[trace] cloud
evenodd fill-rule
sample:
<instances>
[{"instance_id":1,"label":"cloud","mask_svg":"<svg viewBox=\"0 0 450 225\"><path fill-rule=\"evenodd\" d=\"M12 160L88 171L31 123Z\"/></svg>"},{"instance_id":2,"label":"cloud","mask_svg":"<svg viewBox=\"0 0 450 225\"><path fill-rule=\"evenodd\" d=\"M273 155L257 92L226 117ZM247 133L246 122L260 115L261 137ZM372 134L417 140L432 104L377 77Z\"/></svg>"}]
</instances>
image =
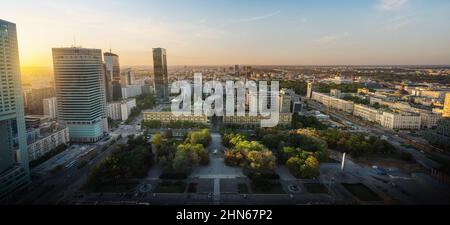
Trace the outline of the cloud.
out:
<instances>
[{"instance_id":1,"label":"cloud","mask_svg":"<svg viewBox=\"0 0 450 225\"><path fill-rule=\"evenodd\" d=\"M335 43L339 40L341 40L347 38L350 34L347 32L343 32L345 33L330 35L324 36L314 41L317 43L320 44L330 44Z\"/></svg>"},{"instance_id":2,"label":"cloud","mask_svg":"<svg viewBox=\"0 0 450 225\"><path fill-rule=\"evenodd\" d=\"M397 11L403 9L404 7L408 2L408 0L380 0L379 4L379 8L382 10L387 11Z\"/></svg>"},{"instance_id":3,"label":"cloud","mask_svg":"<svg viewBox=\"0 0 450 225\"><path fill-rule=\"evenodd\" d=\"M398 30L409 25L413 22L414 18L413 16L400 16L389 20L384 24L384 28L387 30L392 31Z\"/></svg>"},{"instance_id":4,"label":"cloud","mask_svg":"<svg viewBox=\"0 0 450 225\"><path fill-rule=\"evenodd\" d=\"M252 22L253 22L270 18L275 16L281 13L281 11L279 10L271 13L269 13L264 15L251 17L247 18L233 19L228 21L227 24L241 23Z\"/></svg>"}]
</instances>

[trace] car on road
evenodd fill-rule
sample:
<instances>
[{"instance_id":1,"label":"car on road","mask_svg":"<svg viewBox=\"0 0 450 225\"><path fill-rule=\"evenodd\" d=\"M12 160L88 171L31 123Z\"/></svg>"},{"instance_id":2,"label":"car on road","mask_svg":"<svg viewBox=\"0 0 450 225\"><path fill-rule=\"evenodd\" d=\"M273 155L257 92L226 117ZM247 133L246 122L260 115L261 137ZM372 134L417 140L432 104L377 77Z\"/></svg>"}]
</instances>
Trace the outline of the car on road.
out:
<instances>
[{"instance_id":1,"label":"car on road","mask_svg":"<svg viewBox=\"0 0 450 225\"><path fill-rule=\"evenodd\" d=\"M374 171L377 175L384 176L388 175L386 170L383 168L376 166L374 166L372 167Z\"/></svg>"}]
</instances>

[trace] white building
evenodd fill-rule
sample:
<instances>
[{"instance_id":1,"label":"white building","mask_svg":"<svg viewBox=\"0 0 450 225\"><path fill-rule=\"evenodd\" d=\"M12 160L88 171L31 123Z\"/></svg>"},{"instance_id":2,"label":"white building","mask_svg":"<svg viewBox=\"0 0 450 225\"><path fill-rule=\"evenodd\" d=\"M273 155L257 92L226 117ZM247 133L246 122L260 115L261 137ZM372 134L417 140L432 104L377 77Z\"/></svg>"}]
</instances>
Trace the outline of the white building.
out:
<instances>
[{"instance_id":1,"label":"white building","mask_svg":"<svg viewBox=\"0 0 450 225\"><path fill-rule=\"evenodd\" d=\"M400 130L419 130L421 127L421 117L419 114L409 113L405 113L383 112L383 116L381 121L381 125L386 128Z\"/></svg>"},{"instance_id":2,"label":"white building","mask_svg":"<svg viewBox=\"0 0 450 225\"><path fill-rule=\"evenodd\" d=\"M142 95L142 85L128 85L122 88L122 95L123 99L125 99L132 98L137 96Z\"/></svg>"},{"instance_id":3,"label":"white building","mask_svg":"<svg viewBox=\"0 0 450 225\"><path fill-rule=\"evenodd\" d=\"M119 120L126 121L131 113L131 110L136 107L136 99L127 99L129 100L124 100L122 101L109 103L107 107L107 111L108 117L109 117L114 120Z\"/></svg>"},{"instance_id":4,"label":"white building","mask_svg":"<svg viewBox=\"0 0 450 225\"><path fill-rule=\"evenodd\" d=\"M69 135L69 129L66 127L60 126L45 132L41 132L41 137L32 143L28 145L28 155L30 161L36 160L57 147L63 144L66 144L70 142Z\"/></svg>"},{"instance_id":5,"label":"white building","mask_svg":"<svg viewBox=\"0 0 450 225\"><path fill-rule=\"evenodd\" d=\"M57 118L57 102L56 97L51 97L53 98L49 98L43 99L43 103L44 115L48 116L50 120L51 119L52 120Z\"/></svg>"},{"instance_id":6,"label":"white building","mask_svg":"<svg viewBox=\"0 0 450 225\"><path fill-rule=\"evenodd\" d=\"M368 106L357 104L354 105L354 110L353 115L361 118L368 121L372 122L381 123L382 117L382 111L380 111L374 108Z\"/></svg>"},{"instance_id":7,"label":"white building","mask_svg":"<svg viewBox=\"0 0 450 225\"><path fill-rule=\"evenodd\" d=\"M325 105L326 106L331 108L337 110L345 112L352 114L353 112L353 107L354 103L350 101L347 101L324 94L315 92L312 92L312 99Z\"/></svg>"},{"instance_id":8,"label":"white building","mask_svg":"<svg viewBox=\"0 0 450 225\"><path fill-rule=\"evenodd\" d=\"M441 115L439 114L434 113L430 112L420 112L421 120L421 127L424 129L431 129L437 127L438 123L438 122L441 118Z\"/></svg>"}]
</instances>

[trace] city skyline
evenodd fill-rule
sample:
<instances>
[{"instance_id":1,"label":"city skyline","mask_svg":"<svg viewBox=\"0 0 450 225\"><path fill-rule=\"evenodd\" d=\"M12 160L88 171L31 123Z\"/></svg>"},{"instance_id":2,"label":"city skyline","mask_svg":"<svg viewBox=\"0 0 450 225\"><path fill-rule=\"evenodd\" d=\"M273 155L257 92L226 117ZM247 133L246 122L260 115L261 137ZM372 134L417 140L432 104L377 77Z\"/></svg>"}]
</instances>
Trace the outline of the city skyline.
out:
<instances>
[{"instance_id":1,"label":"city skyline","mask_svg":"<svg viewBox=\"0 0 450 225\"><path fill-rule=\"evenodd\" d=\"M133 4L121 1L95 2L41 1L39 5L29 3L25 0L8 3L8 10L0 9L0 13L7 20L17 23L21 63L24 68L38 66L51 67L51 48L78 45L89 48L99 48L105 52L111 49L121 56L121 64L129 66L152 65L152 48L163 47L171 50L170 65L230 65L237 64L260 65L441 65L450 64L450 32L441 28L450 22L449 1L385 0L325 2L285 1L275 3L268 1L248 1L244 3L235 1L204 2L196 1L152 1L148 3L137 1Z\"/></svg>"}]
</instances>

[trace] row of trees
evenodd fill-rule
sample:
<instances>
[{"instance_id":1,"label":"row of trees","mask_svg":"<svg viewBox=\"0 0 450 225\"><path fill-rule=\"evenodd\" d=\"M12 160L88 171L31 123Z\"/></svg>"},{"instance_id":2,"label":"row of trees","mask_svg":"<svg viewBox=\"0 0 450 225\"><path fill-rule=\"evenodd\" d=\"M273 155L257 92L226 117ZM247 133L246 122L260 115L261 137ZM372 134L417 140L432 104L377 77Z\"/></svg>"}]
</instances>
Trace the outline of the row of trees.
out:
<instances>
[{"instance_id":1,"label":"row of trees","mask_svg":"<svg viewBox=\"0 0 450 225\"><path fill-rule=\"evenodd\" d=\"M292 127L293 129L312 128L319 130L322 130L327 129L327 126L319 121L316 117L312 116L303 116L296 113L292 115Z\"/></svg>"},{"instance_id":2,"label":"row of trees","mask_svg":"<svg viewBox=\"0 0 450 225\"><path fill-rule=\"evenodd\" d=\"M127 180L130 179L142 178L146 176L148 171L153 164L153 155L151 146L148 145L142 136L137 137L131 136L130 137L127 145L117 145L110 156L106 158L98 165L92 168L88 184L95 188L103 185L114 184L118 184Z\"/></svg>"},{"instance_id":3,"label":"row of trees","mask_svg":"<svg viewBox=\"0 0 450 225\"><path fill-rule=\"evenodd\" d=\"M273 170L276 165L276 158L273 154L268 148L256 141L249 141L245 135L239 134L228 134L224 135L223 142L224 145L230 147L225 153L224 158L226 164L230 166L238 166L256 171L262 171Z\"/></svg>"},{"instance_id":4,"label":"row of trees","mask_svg":"<svg viewBox=\"0 0 450 225\"><path fill-rule=\"evenodd\" d=\"M357 93L358 88L362 87L360 85L355 83L347 84L341 84L329 83L331 84L323 83L319 83L318 86L318 91L321 93L331 93L329 92L333 89L337 89L340 90L344 93Z\"/></svg>"},{"instance_id":5,"label":"row of trees","mask_svg":"<svg viewBox=\"0 0 450 225\"><path fill-rule=\"evenodd\" d=\"M324 141L320 139L318 131L315 129L310 128L308 129L301 129L290 131L280 147L280 157L279 157L293 175L299 178L310 179L320 176L320 162L325 162L329 160L329 154L327 145Z\"/></svg>"},{"instance_id":6,"label":"row of trees","mask_svg":"<svg viewBox=\"0 0 450 225\"><path fill-rule=\"evenodd\" d=\"M232 166L239 166L258 171L263 171L272 170L275 166L277 161L281 164L285 164L293 175L300 178L314 178L320 176L319 163L329 161L329 154L326 142L320 139L319 131L312 129L301 129L288 132L288 131L272 128L256 129L255 135L250 138L243 134L225 134L223 137L223 144L230 149L225 152L225 164Z\"/></svg>"},{"instance_id":7,"label":"row of trees","mask_svg":"<svg viewBox=\"0 0 450 225\"><path fill-rule=\"evenodd\" d=\"M181 173L189 174L195 166L202 165L209 165L209 155L206 148L211 142L211 136L208 129L198 131L194 131L187 134L184 143L179 143L173 139L172 135L168 132L154 135L152 143L155 147L158 165L166 172Z\"/></svg>"},{"instance_id":8,"label":"row of trees","mask_svg":"<svg viewBox=\"0 0 450 225\"><path fill-rule=\"evenodd\" d=\"M347 101L351 101L357 104L368 105L370 105L370 101L367 99L362 98L355 96L349 95L347 95L342 98Z\"/></svg>"},{"instance_id":9,"label":"row of trees","mask_svg":"<svg viewBox=\"0 0 450 225\"><path fill-rule=\"evenodd\" d=\"M365 134L359 133L356 134L336 129L329 129L321 132L321 136L327 143L330 148L342 152L346 152L356 157L373 154L391 154L395 152L395 147L388 142L377 137L371 136Z\"/></svg>"},{"instance_id":10,"label":"row of trees","mask_svg":"<svg viewBox=\"0 0 450 225\"><path fill-rule=\"evenodd\" d=\"M145 110L150 109L154 107L156 103L156 100L153 94L144 94L136 97L136 107L132 109L129 117L126 122L126 124L128 124L132 122L134 118L138 116L141 112L143 110Z\"/></svg>"}]
</instances>

